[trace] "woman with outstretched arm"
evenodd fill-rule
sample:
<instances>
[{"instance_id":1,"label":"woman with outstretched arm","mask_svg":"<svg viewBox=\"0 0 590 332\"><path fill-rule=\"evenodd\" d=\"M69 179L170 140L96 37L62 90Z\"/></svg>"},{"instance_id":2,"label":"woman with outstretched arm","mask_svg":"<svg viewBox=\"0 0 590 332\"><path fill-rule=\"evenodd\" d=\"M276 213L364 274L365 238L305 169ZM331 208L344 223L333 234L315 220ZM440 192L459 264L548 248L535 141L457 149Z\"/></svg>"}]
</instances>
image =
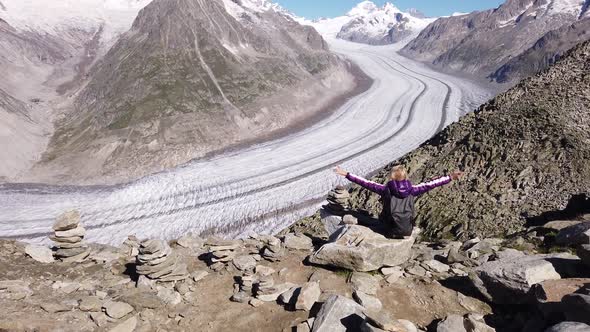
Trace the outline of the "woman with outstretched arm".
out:
<instances>
[{"instance_id":1,"label":"woman with outstretched arm","mask_svg":"<svg viewBox=\"0 0 590 332\"><path fill-rule=\"evenodd\" d=\"M335 170L337 174L345 177L350 181L380 195L383 199L383 211L380 216L381 221L386 222L393 223L393 227L392 232L394 237L407 236L411 235L413 229L414 207L414 197L419 196L433 189L447 184L454 180L459 179L464 173L457 170L448 175L437 178L414 186L408 179L406 170L401 166L394 166L390 174L390 179L385 185L373 182L345 171L338 166Z\"/></svg>"}]
</instances>

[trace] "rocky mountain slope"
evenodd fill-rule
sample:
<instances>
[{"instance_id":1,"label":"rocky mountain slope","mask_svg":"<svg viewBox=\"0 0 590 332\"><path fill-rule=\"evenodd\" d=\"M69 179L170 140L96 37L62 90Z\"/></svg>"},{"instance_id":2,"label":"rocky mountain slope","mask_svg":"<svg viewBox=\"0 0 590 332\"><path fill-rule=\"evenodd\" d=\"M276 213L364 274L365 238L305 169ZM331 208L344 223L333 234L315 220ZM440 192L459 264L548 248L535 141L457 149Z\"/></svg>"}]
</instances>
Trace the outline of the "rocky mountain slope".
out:
<instances>
[{"instance_id":1,"label":"rocky mountain slope","mask_svg":"<svg viewBox=\"0 0 590 332\"><path fill-rule=\"evenodd\" d=\"M417 201L417 222L425 227L427 235L437 237L479 235L484 236L504 234L521 230L527 219L564 207L571 195L590 190L589 144L590 76L590 42L585 42L574 49L546 71L524 81L480 107L475 113L469 114L434 137L418 149L397 162L407 166L413 180L418 181L447 173L456 168L465 169L466 177L458 182L427 194ZM377 196L358 188L353 188L352 194L355 207L376 213L380 208ZM374 180L383 182L393 164L379 172Z\"/></svg>"},{"instance_id":2,"label":"rocky mountain slope","mask_svg":"<svg viewBox=\"0 0 590 332\"><path fill-rule=\"evenodd\" d=\"M0 159L5 161L0 169L0 178L10 181L17 179L42 157L53 129L52 124L53 119L70 104L69 95L75 91L94 61L106 52L120 34L129 29L136 14L148 1L127 0L109 1L96 0L47 2L36 0L1 0L0 5L0 67L2 74L0 85L2 107L0 118L2 128L0 136Z\"/></svg>"},{"instance_id":3,"label":"rocky mountain slope","mask_svg":"<svg viewBox=\"0 0 590 332\"><path fill-rule=\"evenodd\" d=\"M51 57L42 55L37 57L51 63L39 77L39 91L49 92L40 99L57 112L56 130L42 159L21 181L95 183L124 181L174 166L233 145L270 137L274 131L306 121L356 92L356 81L349 64L331 54L320 35L312 28L299 25L281 8L267 1L241 0L191 1L158 0L153 2L131 0L106 2L84 16L83 8L91 9L97 1L91 0L48 8L57 15L31 23L39 1L29 0L20 4L6 3L6 23L24 39L29 31L53 31L69 41L44 46L40 41L52 42L54 37L36 38L29 48L51 53ZM122 35L126 21L130 26L136 12L147 5L136 18L130 30ZM27 13L27 18L16 15L14 9ZM19 81L14 90L20 91L24 82Z\"/></svg>"},{"instance_id":4,"label":"rocky mountain slope","mask_svg":"<svg viewBox=\"0 0 590 332\"><path fill-rule=\"evenodd\" d=\"M521 78L534 73L550 64L573 45L588 39L588 1L580 0L508 0L498 8L466 15L442 18L431 24L403 49L402 53L412 58L431 63L441 68L452 71L460 71L491 79L501 83L516 82Z\"/></svg>"},{"instance_id":5,"label":"rocky mountain slope","mask_svg":"<svg viewBox=\"0 0 590 332\"><path fill-rule=\"evenodd\" d=\"M330 35L334 35L338 38L355 42L376 45L382 45L396 43L415 35L436 19L426 18L423 14L416 10L411 10L407 12L402 11L389 2L380 7L371 1L362 1L344 16L333 18L319 20L310 24L324 34Z\"/></svg>"}]
</instances>

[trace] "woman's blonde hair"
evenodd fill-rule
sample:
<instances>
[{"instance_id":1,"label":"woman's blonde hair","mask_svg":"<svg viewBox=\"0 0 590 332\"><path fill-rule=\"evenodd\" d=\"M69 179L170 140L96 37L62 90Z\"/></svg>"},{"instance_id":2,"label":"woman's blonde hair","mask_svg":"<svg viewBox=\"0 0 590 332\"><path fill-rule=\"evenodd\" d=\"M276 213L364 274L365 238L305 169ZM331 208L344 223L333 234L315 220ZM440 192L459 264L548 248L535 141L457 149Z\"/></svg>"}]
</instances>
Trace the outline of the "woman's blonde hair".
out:
<instances>
[{"instance_id":1,"label":"woman's blonde hair","mask_svg":"<svg viewBox=\"0 0 590 332\"><path fill-rule=\"evenodd\" d=\"M400 165L398 165L393 167L390 173L390 178L397 181L406 180L407 178L407 173L406 169L402 166Z\"/></svg>"}]
</instances>

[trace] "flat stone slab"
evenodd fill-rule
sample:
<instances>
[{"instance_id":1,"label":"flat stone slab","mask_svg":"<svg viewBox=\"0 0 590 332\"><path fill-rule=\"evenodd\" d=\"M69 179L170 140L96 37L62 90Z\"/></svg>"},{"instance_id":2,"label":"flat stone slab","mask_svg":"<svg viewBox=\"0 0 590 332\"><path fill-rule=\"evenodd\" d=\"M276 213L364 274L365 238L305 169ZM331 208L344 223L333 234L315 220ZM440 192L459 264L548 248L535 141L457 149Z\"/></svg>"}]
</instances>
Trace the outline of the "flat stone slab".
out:
<instances>
[{"instance_id":1,"label":"flat stone slab","mask_svg":"<svg viewBox=\"0 0 590 332\"><path fill-rule=\"evenodd\" d=\"M32 244L25 246L25 253L29 256L36 261L43 263L50 263L54 262L53 251L47 247L43 246L35 245L30 245Z\"/></svg>"},{"instance_id":2,"label":"flat stone slab","mask_svg":"<svg viewBox=\"0 0 590 332\"><path fill-rule=\"evenodd\" d=\"M310 257L309 261L314 264L327 265L344 268L355 271L361 271L365 272L377 270L382 267L390 266L397 266L403 264L410 258L412 245L414 244L416 238L420 231L416 228L412 236L402 239L389 239L382 235L377 233L366 227L358 225L347 225L340 228L330 239L330 243L326 244L313 254Z\"/></svg>"},{"instance_id":3,"label":"flat stone slab","mask_svg":"<svg viewBox=\"0 0 590 332\"><path fill-rule=\"evenodd\" d=\"M57 217L55 222L52 228L55 231L65 231L76 228L80 221L80 215L79 211L75 210L71 210L64 213Z\"/></svg>"},{"instance_id":4,"label":"flat stone slab","mask_svg":"<svg viewBox=\"0 0 590 332\"><path fill-rule=\"evenodd\" d=\"M476 287L486 298L496 303L511 303L515 304L524 303L529 300L528 293L531 287L535 284L550 280L562 279L551 261L564 260L575 258L575 256L564 254L557 255L535 255L510 258L487 262L476 268L470 278Z\"/></svg>"}]
</instances>

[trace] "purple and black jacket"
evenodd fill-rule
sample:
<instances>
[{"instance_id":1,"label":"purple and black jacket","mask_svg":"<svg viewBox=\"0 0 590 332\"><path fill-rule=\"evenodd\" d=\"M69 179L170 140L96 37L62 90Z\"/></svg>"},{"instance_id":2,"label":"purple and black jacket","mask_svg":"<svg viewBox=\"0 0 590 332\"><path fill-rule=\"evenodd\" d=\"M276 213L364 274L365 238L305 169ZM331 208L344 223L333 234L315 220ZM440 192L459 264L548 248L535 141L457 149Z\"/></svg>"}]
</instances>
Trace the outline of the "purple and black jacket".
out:
<instances>
[{"instance_id":1,"label":"purple and black jacket","mask_svg":"<svg viewBox=\"0 0 590 332\"><path fill-rule=\"evenodd\" d=\"M428 181L414 186L409 180L400 180L402 181L393 180L389 181L386 185L384 185L370 181L352 174L348 173L346 177L348 180L382 196L386 195L388 187L391 195L401 199L411 196L419 196L437 187L450 183L452 179L450 176L445 176Z\"/></svg>"}]
</instances>

